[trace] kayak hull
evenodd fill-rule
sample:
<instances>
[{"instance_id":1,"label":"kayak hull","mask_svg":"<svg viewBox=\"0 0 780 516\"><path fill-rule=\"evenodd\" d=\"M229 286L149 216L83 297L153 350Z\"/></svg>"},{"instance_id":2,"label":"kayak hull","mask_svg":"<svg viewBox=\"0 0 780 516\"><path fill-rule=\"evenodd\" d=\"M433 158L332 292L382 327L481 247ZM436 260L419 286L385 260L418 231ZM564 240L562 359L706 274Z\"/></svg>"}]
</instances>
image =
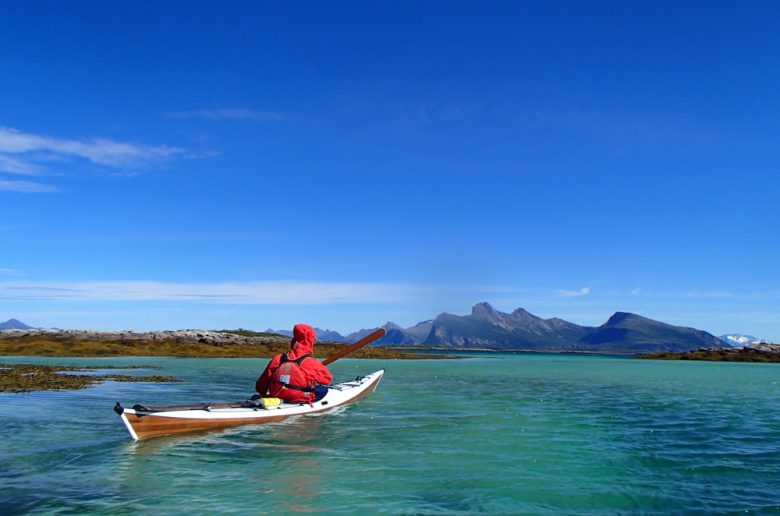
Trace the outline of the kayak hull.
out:
<instances>
[{"instance_id":1,"label":"kayak hull","mask_svg":"<svg viewBox=\"0 0 780 516\"><path fill-rule=\"evenodd\" d=\"M381 370L364 377L359 377L354 380L330 386L328 393L322 400L312 403L284 403L278 408L265 409L257 406L250 406L245 402L189 406L151 407L122 408L118 403L115 408L133 439L138 440L151 437L230 428L250 424L261 424L277 422L296 416L328 412L340 406L352 403L374 392L385 372Z\"/></svg>"}]
</instances>

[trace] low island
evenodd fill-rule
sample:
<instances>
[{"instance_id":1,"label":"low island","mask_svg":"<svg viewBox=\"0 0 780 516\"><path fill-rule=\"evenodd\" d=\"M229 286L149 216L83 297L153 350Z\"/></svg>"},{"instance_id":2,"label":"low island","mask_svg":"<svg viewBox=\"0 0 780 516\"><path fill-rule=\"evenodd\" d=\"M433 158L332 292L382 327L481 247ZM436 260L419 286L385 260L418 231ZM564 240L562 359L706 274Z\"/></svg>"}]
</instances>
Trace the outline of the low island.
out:
<instances>
[{"instance_id":1,"label":"low island","mask_svg":"<svg viewBox=\"0 0 780 516\"><path fill-rule=\"evenodd\" d=\"M780 363L780 345L761 343L739 348L698 349L694 350L677 352L658 352L639 355L637 358L644 359L671 360L709 361L726 362L747 362Z\"/></svg>"},{"instance_id":2,"label":"low island","mask_svg":"<svg viewBox=\"0 0 780 516\"><path fill-rule=\"evenodd\" d=\"M269 358L289 349L290 338L281 335L240 330L209 331L205 330L186 330L151 332L110 332L82 330L29 329L29 330L0 330L0 356L93 357L124 357L131 356L209 358ZM175 378L154 375L132 376L107 372L115 366L88 367L76 366L58 366L31 364L0 364L0 392L21 392L83 388L106 380L130 382L177 382ZM380 359L448 358L444 356L406 352L384 347L365 347L351 354L349 358ZM315 349L319 357L333 356L348 344L333 342L318 342Z\"/></svg>"},{"instance_id":3,"label":"low island","mask_svg":"<svg viewBox=\"0 0 780 516\"><path fill-rule=\"evenodd\" d=\"M205 358L269 358L290 348L290 338L282 335L244 330L187 330L144 332L121 331L117 332L82 330L33 329L29 330L0 330L0 356L108 357L115 356L163 356ZM372 346L363 348L351 354L349 358L399 359L442 358L442 355L425 355L401 351L393 348ZM325 357L335 354L348 344L337 342L324 342L318 341L315 348L318 357Z\"/></svg>"}]
</instances>

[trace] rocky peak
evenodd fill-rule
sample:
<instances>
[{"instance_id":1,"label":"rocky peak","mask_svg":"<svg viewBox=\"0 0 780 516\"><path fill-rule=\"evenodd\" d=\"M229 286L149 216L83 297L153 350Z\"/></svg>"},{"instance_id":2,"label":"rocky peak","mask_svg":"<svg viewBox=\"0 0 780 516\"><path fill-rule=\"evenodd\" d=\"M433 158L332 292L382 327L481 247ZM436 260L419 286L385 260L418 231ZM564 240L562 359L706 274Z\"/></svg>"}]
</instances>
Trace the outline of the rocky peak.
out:
<instances>
[{"instance_id":1,"label":"rocky peak","mask_svg":"<svg viewBox=\"0 0 780 516\"><path fill-rule=\"evenodd\" d=\"M617 325L621 323L631 319L638 318L635 314L624 312L615 312L607 321L605 324L607 326Z\"/></svg>"},{"instance_id":2,"label":"rocky peak","mask_svg":"<svg viewBox=\"0 0 780 516\"><path fill-rule=\"evenodd\" d=\"M471 315L474 317L483 318L490 318L495 316L499 314L489 303L485 302L481 302L473 306Z\"/></svg>"},{"instance_id":3,"label":"rocky peak","mask_svg":"<svg viewBox=\"0 0 780 516\"><path fill-rule=\"evenodd\" d=\"M509 325L505 317L507 315L494 309L491 305L486 302L476 304L472 309L471 317L473 320L486 322L496 326L509 329Z\"/></svg>"},{"instance_id":4,"label":"rocky peak","mask_svg":"<svg viewBox=\"0 0 780 516\"><path fill-rule=\"evenodd\" d=\"M539 320L539 318L522 308L516 308L511 314L511 316L514 320L527 322L528 321L534 321Z\"/></svg>"}]
</instances>

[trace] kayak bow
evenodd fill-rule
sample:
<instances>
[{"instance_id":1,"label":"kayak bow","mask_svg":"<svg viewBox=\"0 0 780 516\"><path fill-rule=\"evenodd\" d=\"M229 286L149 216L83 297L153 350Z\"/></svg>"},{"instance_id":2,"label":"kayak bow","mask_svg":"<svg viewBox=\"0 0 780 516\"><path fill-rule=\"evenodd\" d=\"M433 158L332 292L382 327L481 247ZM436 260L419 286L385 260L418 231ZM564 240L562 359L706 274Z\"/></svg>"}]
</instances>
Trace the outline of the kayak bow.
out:
<instances>
[{"instance_id":1,"label":"kayak bow","mask_svg":"<svg viewBox=\"0 0 780 516\"><path fill-rule=\"evenodd\" d=\"M283 403L277 408L266 409L259 405L248 401L243 402L157 407L145 407L137 404L132 408L124 408L118 402L114 409L120 416L133 439L137 440L150 437L199 431L229 428L249 424L260 424L281 421L290 417L302 415L327 412L339 406L354 402L374 392L385 371L381 370L363 377L358 377L353 380L330 386L327 394L322 400L312 403Z\"/></svg>"}]
</instances>

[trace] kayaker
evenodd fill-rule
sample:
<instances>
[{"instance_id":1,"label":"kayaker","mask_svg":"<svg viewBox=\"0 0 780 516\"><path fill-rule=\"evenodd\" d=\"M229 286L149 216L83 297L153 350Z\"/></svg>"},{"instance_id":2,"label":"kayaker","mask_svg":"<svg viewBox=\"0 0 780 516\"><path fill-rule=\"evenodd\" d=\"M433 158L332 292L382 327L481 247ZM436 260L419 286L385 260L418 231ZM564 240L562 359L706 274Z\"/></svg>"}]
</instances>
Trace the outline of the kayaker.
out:
<instances>
[{"instance_id":1,"label":"kayaker","mask_svg":"<svg viewBox=\"0 0 780 516\"><path fill-rule=\"evenodd\" d=\"M313 402L322 399L328 391L327 385L333 380L333 376L324 364L313 357L313 348L316 338L316 331L311 326L304 324L298 324L294 326L290 350L286 353L279 354L273 357L256 383L256 389L261 397L277 397L289 402Z\"/></svg>"}]
</instances>

